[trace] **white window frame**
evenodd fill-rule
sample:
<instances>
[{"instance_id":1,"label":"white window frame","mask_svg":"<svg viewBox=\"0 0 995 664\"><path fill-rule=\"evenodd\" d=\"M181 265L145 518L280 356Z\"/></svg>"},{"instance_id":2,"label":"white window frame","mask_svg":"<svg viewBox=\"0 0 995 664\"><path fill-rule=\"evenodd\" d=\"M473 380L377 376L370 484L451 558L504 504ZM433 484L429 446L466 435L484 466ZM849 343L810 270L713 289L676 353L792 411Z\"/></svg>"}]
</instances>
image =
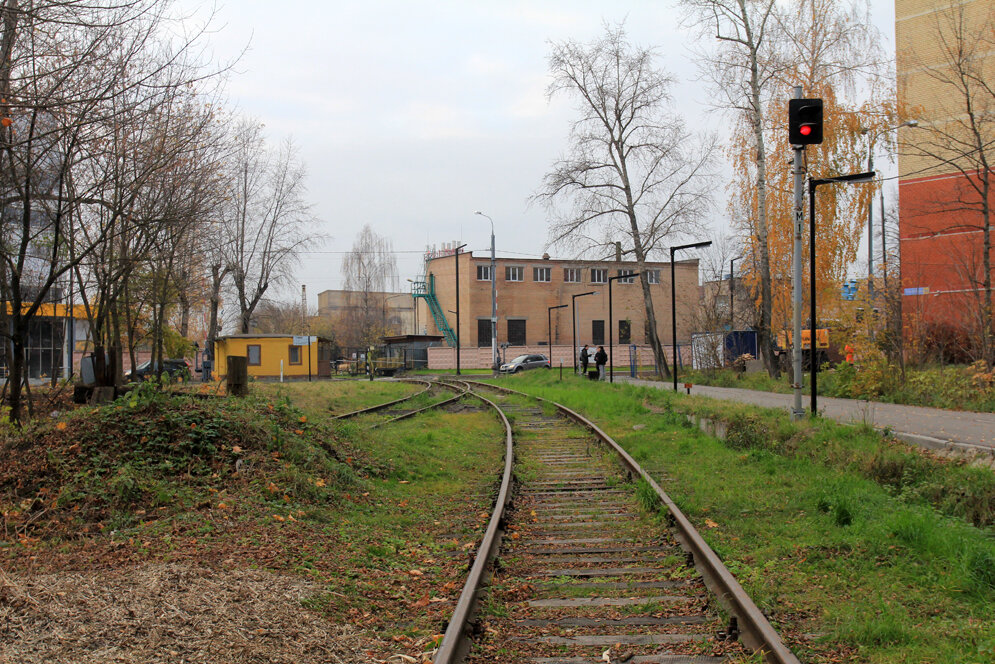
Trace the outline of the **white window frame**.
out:
<instances>
[{"instance_id":1,"label":"white window frame","mask_svg":"<svg viewBox=\"0 0 995 664\"><path fill-rule=\"evenodd\" d=\"M634 270L630 269L618 269L617 272L617 276L632 275L634 274ZM617 279L618 283L625 284L632 284L635 280L635 276L631 276L628 278Z\"/></svg>"},{"instance_id":2,"label":"white window frame","mask_svg":"<svg viewBox=\"0 0 995 664\"><path fill-rule=\"evenodd\" d=\"M533 280L536 282L546 283L551 282L551 267L533 267ZM546 278L539 278L543 276Z\"/></svg>"},{"instance_id":3,"label":"white window frame","mask_svg":"<svg viewBox=\"0 0 995 664\"><path fill-rule=\"evenodd\" d=\"M591 284L603 284L607 283L608 275L608 270L605 268L591 268ZM597 279L597 277L601 277L601 280Z\"/></svg>"},{"instance_id":4,"label":"white window frame","mask_svg":"<svg viewBox=\"0 0 995 664\"><path fill-rule=\"evenodd\" d=\"M564 268L564 283L581 283L583 278L583 268Z\"/></svg>"},{"instance_id":5,"label":"white window frame","mask_svg":"<svg viewBox=\"0 0 995 664\"><path fill-rule=\"evenodd\" d=\"M491 281L490 274L490 265L483 265L479 264L476 266L477 270L477 281Z\"/></svg>"},{"instance_id":6,"label":"white window frame","mask_svg":"<svg viewBox=\"0 0 995 664\"><path fill-rule=\"evenodd\" d=\"M506 266L506 282L520 282L524 281L524 268L521 266Z\"/></svg>"},{"instance_id":7,"label":"white window frame","mask_svg":"<svg viewBox=\"0 0 995 664\"><path fill-rule=\"evenodd\" d=\"M660 269L653 269L651 270L646 270L648 284L660 284Z\"/></svg>"}]
</instances>

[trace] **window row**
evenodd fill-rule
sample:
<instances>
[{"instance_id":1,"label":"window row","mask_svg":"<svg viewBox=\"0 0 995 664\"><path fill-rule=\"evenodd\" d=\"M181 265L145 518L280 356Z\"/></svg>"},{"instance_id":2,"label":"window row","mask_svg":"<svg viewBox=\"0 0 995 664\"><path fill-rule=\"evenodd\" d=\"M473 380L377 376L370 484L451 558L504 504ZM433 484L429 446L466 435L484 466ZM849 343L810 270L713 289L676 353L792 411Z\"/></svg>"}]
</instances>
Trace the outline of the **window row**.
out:
<instances>
[{"instance_id":1,"label":"window row","mask_svg":"<svg viewBox=\"0 0 995 664\"><path fill-rule=\"evenodd\" d=\"M521 266L505 266L505 280L509 282L523 282L525 275L525 268ZM532 267L532 282L552 282L552 267ZM563 268L563 282L568 283L583 283L583 268ZM590 283L601 284L607 283L609 278L609 270L605 268L590 268ZM618 283L635 283L635 278L635 271L630 269L617 269ZM477 281L491 281L491 270L490 265L476 265ZM660 284L660 272L657 268L653 270L647 270L647 277L650 284Z\"/></svg>"},{"instance_id":2,"label":"window row","mask_svg":"<svg viewBox=\"0 0 995 664\"><path fill-rule=\"evenodd\" d=\"M247 364L250 366L257 366L261 365L261 345L253 344L246 345ZM302 365L302 346L288 345L288 359L290 365Z\"/></svg>"},{"instance_id":3,"label":"window row","mask_svg":"<svg viewBox=\"0 0 995 664\"><path fill-rule=\"evenodd\" d=\"M507 342L513 346L523 346L527 344L526 337L526 319L509 319L506 324ZM491 345L491 320L482 318L477 320L477 347L486 347ZM605 320L592 320L590 343L596 345L606 345ZM631 320L619 320L617 334L613 341L618 344L632 344ZM647 335L646 343L650 342ZM584 343L583 339L578 342Z\"/></svg>"}]
</instances>

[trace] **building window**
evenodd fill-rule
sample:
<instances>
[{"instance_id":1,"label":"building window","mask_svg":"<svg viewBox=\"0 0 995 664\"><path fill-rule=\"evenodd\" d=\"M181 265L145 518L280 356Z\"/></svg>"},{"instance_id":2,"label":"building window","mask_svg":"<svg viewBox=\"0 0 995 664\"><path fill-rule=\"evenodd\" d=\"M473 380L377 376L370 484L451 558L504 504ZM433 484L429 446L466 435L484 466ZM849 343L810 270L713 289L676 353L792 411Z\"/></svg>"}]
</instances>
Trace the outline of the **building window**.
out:
<instances>
[{"instance_id":1,"label":"building window","mask_svg":"<svg viewBox=\"0 0 995 664\"><path fill-rule=\"evenodd\" d=\"M289 348L289 365L302 365L301 354L301 346L290 345Z\"/></svg>"},{"instance_id":2,"label":"building window","mask_svg":"<svg viewBox=\"0 0 995 664\"><path fill-rule=\"evenodd\" d=\"M490 269L490 265L476 265L477 275L477 280L484 281L491 281Z\"/></svg>"},{"instance_id":3,"label":"building window","mask_svg":"<svg viewBox=\"0 0 995 664\"><path fill-rule=\"evenodd\" d=\"M507 320L508 336L508 343L513 346L522 346L526 345L526 320L522 319L514 320Z\"/></svg>"},{"instance_id":4,"label":"building window","mask_svg":"<svg viewBox=\"0 0 995 664\"><path fill-rule=\"evenodd\" d=\"M246 349L247 355L247 364L250 366L259 366L261 363L261 345L247 345Z\"/></svg>"},{"instance_id":5,"label":"building window","mask_svg":"<svg viewBox=\"0 0 995 664\"><path fill-rule=\"evenodd\" d=\"M617 272L618 276L622 277L626 275L633 275L635 270L627 269L619 269ZM624 283L629 284L634 283L634 277L629 277L616 280L620 283Z\"/></svg>"},{"instance_id":6,"label":"building window","mask_svg":"<svg viewBox=\"0 0 995 664\"><path fill-rule=\"evenodd\" d=\"M523 281L523 275L524 271L523 267L519 266L508 266L506 269L506 281L511 282L519 282Z\"/></svg>"},{"instance_id":7,"label":"building window","mask_svg":"<svg viewBox=\"0 0 995 664\"><path fill-rule=\"evenodd\" d=\"M605 320L592 320L592 345L603 345L605 342Z\"/></svg>"},{"instance_id":8,"label":"building window","mask_svg":"<svg viewBox=\"0 0 995 664\"><path fill-rule=\"evenodd\" d=\"M591 283L607 283L608 275L608 270L599 268L591 268Z\"/></svg>"},{"instance_id":9,"label":"building window","mask_svg":"<svg viewBox=\"0 0 995 664\"><path fill-rule=\"evenodd\" d=\"M647 279L649 284L660 284L660 272L657 268L656 270L646 270Z\"/></svg>"},{"instance_id":10,"label":"building window","mask_svg":"<svg viewBox=\"0 0 995 664\"><path fill-rule=\"evenodd\" d=\"M547 267L535 267L533 270L533 277L535 282L551 282L551 268Z\"/></svg>"},{"instance_id":11,"label":"building window","mask_svg":"<svg viewBox=\"0 0 995 664\"><path fill-rule=\"evenodd\" d=\"M564 282L569 283L580 283L582 280L582 270L579 268L564 268Z\"/></svg>"},{"instance_id":12,"label":"building window","mask_svg":"<svg viewBox=\"0 0 995 664\"><path fill-rule=\"evenodd\" d=\"M618 340L620 344L631 344L631 322L628 320L618 320Z\"/></svg>"},{"instance_id":13,"label":"building window","mask_svg":"<svg viewBox=\"0 0 995 664\"><path fill-rule=\"evenodd\" d=\"M486 347L491 346L492 341L491 336L491 319L477 319L477 343L478 347Z\"/></svg>"}]
</instances>

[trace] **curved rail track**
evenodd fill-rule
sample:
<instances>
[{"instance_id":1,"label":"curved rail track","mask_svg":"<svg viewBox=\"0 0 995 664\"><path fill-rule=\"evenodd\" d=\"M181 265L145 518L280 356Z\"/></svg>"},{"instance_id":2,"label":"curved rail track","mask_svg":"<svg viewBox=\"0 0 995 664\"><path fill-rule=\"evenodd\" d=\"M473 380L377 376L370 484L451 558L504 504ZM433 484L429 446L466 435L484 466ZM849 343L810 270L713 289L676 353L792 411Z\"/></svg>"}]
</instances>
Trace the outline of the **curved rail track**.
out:
<instances>
[{"instance_id":1,"label":"curved rail track","mask_svg":"<svg viewBox=\"0 0 995 664\"><path fill-rule=\"evenodd\" d=\"M458 602L434 660L435 664L462 662L530 662L534 664L580 664L600 662L643 664L700 664L720 662L749 650L762 652L765 661L775 664L799 664L766 619L659 484L595 424L561 405L491 385L464 382L474 395L494 407L506 428L505 466L495 508ZM639 504L667 507L665 523L660 523ZM512 487L513 463L517 463L518 486Z\"/></svg>"},{"instance_id":2,"label":"curved rail track","mask_svg":"<svg viewBox=\"0 0 995 664\"><path fill-rule=\"evenodd\" d=\"M465 384L461 386L439 381L429 381L417 379L398 381L425 385L424 389L406 397L379 404L333 417L338 420L364 418L369 421L370 428L374 428L414 416L419 413L446 405L457 401L464 396L469 388ZM404 406L416 401L421 397L430 395L433 390L447 390L456 392L455 396L415 408L405 408Z\"/></svg>"}]
</instances>

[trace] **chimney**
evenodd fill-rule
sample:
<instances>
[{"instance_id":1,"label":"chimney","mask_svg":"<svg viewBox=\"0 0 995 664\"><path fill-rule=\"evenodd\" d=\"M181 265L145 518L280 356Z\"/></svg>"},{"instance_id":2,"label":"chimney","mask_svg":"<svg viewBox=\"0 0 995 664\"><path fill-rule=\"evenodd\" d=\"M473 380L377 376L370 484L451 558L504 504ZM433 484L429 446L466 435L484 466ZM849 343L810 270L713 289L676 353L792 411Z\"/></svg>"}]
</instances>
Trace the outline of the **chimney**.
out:
<instances>
[{"instance_id":1,"label":"chimney","mask_svg":"<svg viewBox=\"0 0 995 664\"><path fill-rule=\"evenodd\" d=\"M621 257L622 255L621 242L615 242L616 262L621 262L622 258Z\"/></svg>"}]
</instances>

